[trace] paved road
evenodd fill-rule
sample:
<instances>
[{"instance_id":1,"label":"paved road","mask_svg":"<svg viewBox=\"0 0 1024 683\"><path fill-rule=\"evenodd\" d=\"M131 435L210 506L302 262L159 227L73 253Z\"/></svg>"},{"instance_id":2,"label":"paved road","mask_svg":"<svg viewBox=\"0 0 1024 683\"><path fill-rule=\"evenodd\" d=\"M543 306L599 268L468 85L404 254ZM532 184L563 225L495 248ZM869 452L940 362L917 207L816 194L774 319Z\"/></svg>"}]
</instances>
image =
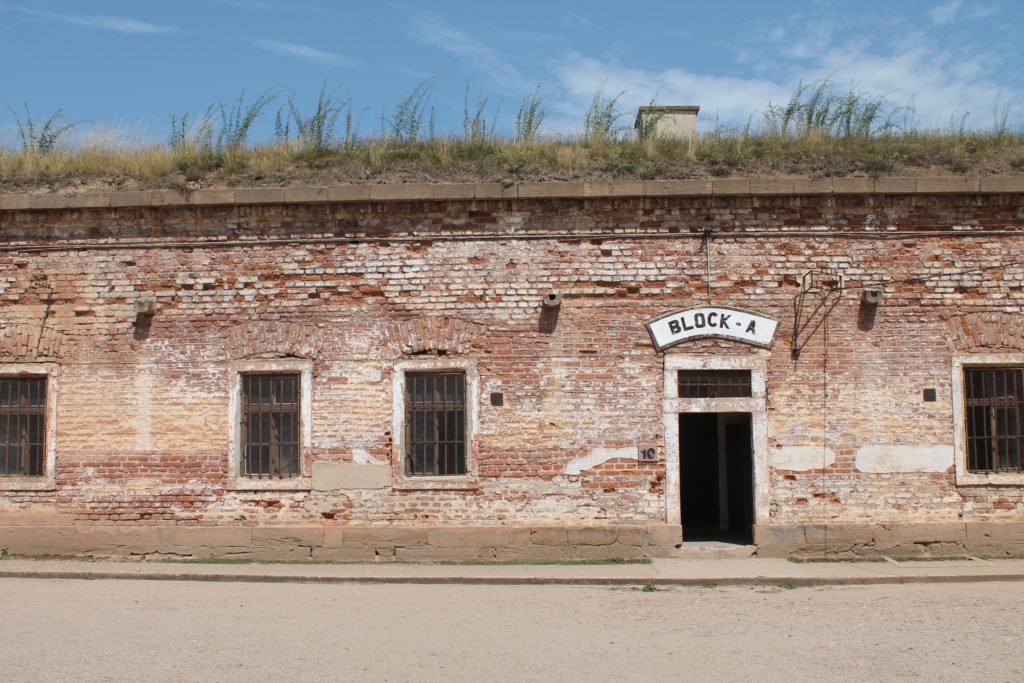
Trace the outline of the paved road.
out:
<instances>
[{"instance_id":1,"label":"paved road","mask_svg":"<svg viewBox=\"0 0 1024 683\"><path fill-rule=\"evenodd\" d=\"M0 679L7 681L231 681L276 680L470 681L841 680L1024 680L1024 583L929 584L814 588L678 588L647 593L637 589L566 586L321 585L0 579Z\"/></svg>"}]
</instances>

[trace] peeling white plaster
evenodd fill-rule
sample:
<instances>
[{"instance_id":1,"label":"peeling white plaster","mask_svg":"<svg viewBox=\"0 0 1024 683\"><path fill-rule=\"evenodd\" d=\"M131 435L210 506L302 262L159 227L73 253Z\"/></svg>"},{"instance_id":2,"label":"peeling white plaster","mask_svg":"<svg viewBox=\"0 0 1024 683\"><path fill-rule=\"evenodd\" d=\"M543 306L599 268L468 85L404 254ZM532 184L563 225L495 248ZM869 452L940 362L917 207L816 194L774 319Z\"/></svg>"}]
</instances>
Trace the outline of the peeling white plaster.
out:
<instances>
[{"instance_id":1,"label":"peeling white plaster","mask_svg":"<svg viewBox=\"0 0 1024 683\"><path fill-rule=\"evenodd\" d=\"M587 470L610 460L620 458L638 460L638 450L636 446L620 448L594 448L586 456L582 456L569 461L565 466L564 473L568 475L579 475L582 471Z\"/></svg>"},{"instance_id":2,"label":"peeling white plaster","mask_svg":"<svg viewBox=\"0 0 1024 683\"><path fill-rule=\"evenodd\" d=\"M363 362L348 362L346 363L339 363L335 373L338 376L346 377L350 381L354 383L357 382L374 383L382 381L382 368Z\"/></svg>"},{"instance_id":3,"label":"peeling white plaster","mask_svg":"<svg viewBox=\"0 0 1024 683\"><path fill-rule=\"evenodd\" d=\"M857 450L855 464L859 471L872 473L909 472L944 472L954 464L954 450L952 446L943 444L914 446L878 444L862 446Z\"/></svg>"},{"instance_id":4,"label":"peeling white plaster","mask_svg":"<svg viewBox=\"0 0 1024 683\"><path fill-rule=\"evenodd\" d=\"M363 448L352 448L352 455L353 463L358 465L377 464L387 464L386 461L376 458L365 449Z\"/></svg>"},{"instance_id":5,"label":"peeling white plaster","mask_svg":"<svg viewBox=\"0 0 1024 683\"><path fill-rule=\"evenodd\" d=\"M319 491L343 490L352 489L382 489L391 485L392 473L389 465L358 465L346 463L341 463L314 461L312 465L312 489Z\"/></svg>"},{"instance_id":6,"label":"peeling white plaster","mask_svg":"<svg viewBox=\"0 0 1024 683\"><path fill-rule=\"evenodd\" d=\"M835 456L832 450L826 447L811 445L807 446L783 446L772 451L771 456L772 467L779 470L802 471L826 468L835 462Z\"/></svg>"}]
</instances>

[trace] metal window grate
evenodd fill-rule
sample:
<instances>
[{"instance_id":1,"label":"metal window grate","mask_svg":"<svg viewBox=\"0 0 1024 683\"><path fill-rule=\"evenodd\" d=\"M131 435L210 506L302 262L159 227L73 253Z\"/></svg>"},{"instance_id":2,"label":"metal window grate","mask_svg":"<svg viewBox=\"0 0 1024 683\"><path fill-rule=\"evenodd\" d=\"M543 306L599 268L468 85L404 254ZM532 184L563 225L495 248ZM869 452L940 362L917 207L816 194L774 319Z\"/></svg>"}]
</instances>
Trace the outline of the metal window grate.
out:
<instances>
[{"instance_id":1,"label":"metal window grate","mask_svg":"<svg viewBox=\"0 0 1024 683\"><path fill-rule=\"evenodd\" d=\"M293 477L300 475L300 379L298 374L247 374L242 376L242 445L241 474L247 477L271 479Z\"/></svg>"},{"instance_id":2,"label":"metal window grate","mask_svg":"<svg viewBox=\"0 0 1024 683\"><path fill-rule=\"evenodd\" d=\"M967 468L973 472L1024 472L1024 368L988 367L964 369L964 374L967 432Z\"/></svg>"},{"instance_id":3,"label":"metal window grate","mask_svg":"<svg viewBox=\"0 0 1024 683\"><path fill-rule=\"evenodd\" d=\"M46 408L46 378L0 378L0 476L43 476L45 472Z\"/></svg>"},{"instance_id":4,"label":"metal window grate","mask_svg":"<svg viewBox=\"0 0 1024 683\"><path fill-rule=\"evenodd\" d=\"M683 398L708 398L751 397L751 372L747 370L679 370L678 375L678 397Z\"/></svg>"},{"instance_id":5,"label":"metal window grate","mask_svg":"<svg viewBox=\"0 0 1024 683\"><path fill-rule=\"evenodd\" d=\"M405 402L405 473L412 476L453 476L466 474L466 418L465 375L460 372L410 373L406 375Z\"/></svg>"}]
</instances>

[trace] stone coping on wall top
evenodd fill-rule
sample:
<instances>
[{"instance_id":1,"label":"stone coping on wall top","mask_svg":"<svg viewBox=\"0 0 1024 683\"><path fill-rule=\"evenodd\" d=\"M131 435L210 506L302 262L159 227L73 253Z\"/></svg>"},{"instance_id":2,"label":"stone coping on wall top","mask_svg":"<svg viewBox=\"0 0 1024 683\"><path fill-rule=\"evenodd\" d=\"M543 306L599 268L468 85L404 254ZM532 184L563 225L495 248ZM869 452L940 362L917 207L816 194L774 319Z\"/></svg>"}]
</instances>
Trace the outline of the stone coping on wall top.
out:
<instances>
[{"instance_id":1,"label":"stone coping on wall top","mask_svg":"<svg viewBox=\"0 0 1024 683\"><path fill-rule=\"evenodd\" d=\"M185 193L174 190L154 190L75 195L41 194L0 194L0 211L128 208L151 207L423 201L450 201L624 197L817 195L872 194L978 194L1024 193L1024 176L1000 176L978 177L937 176L931 177L833 178L737 178L670 180L616 180L610 181L432 184L339 185L326 187L240 188L201 189Z\"/></svg>"}]
</instances>

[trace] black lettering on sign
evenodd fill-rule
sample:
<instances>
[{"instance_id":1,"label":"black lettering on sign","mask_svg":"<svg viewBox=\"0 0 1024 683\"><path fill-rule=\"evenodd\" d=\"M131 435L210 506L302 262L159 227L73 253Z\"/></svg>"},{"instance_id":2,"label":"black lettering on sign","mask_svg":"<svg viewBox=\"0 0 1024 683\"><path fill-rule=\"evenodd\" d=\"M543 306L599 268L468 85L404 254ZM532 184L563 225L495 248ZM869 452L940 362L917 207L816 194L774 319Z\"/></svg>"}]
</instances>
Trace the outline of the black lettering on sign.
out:
<instances>
[{"instance_id":1,"label":"black lettering on sign","mask_svg":"<svg viewBox=\"0 0 1024 683\"><path fill-rule=\"evenodd\" d=\"M717 327L716 321L719 315L718 312L712 312L707 315L708 326L713 327Z\"/></svg>"},{"instance_id":2,"label":"black lettering on sign","mask_svg":"<svg viewBox=\"0 0 1024 683\"><path fill-rule=\"evenodd\" d=\"M756 334L756 320L751 320L746 328L745 333L750 334Z\"/></svg>"},{"instance_id":3,"label":"black lettering on sign","mask_svg":"<svg viewBox=\"0 0 1024 683\"><path fill-rule=\"evenodd\" d=\"M688 326L685 317L681 317L680 320L682 324L683 329L686 331L691 331L689 330L695 329L691 326Z\"/></svg>"},{"instance_id":4,"label":"black lettering on sign","mask_svg":"<svg viewBox=\"0 0 1024 683\"><path fill-rule=\"evenodd\" d=\"M679 322L671 320L667 323L672 334L677 334L681 332L681 328Z\"/></svg>"},{"instance_id":5,"label":"black lettering on sign","mask_svg":"<svg viewBox=\"0 0 1024 683\"><path fill-rule=\"evenodd\" d=\"M703 313L699 312L694 315L694 325L698 328L705 328L705 317Z\"/></svg>"},{"instance_id":6,"label":"black lettering on sign","mask_svg":"<svg viewBox=\"0 0 1024 683\"><path fill-rule=\"evenodd\" d=\"M723 329L728 329L729 325L728 322L731 315L732 314L728 314L722 313L719 322L719 327Z\"/></svg>"}]
</instances>

